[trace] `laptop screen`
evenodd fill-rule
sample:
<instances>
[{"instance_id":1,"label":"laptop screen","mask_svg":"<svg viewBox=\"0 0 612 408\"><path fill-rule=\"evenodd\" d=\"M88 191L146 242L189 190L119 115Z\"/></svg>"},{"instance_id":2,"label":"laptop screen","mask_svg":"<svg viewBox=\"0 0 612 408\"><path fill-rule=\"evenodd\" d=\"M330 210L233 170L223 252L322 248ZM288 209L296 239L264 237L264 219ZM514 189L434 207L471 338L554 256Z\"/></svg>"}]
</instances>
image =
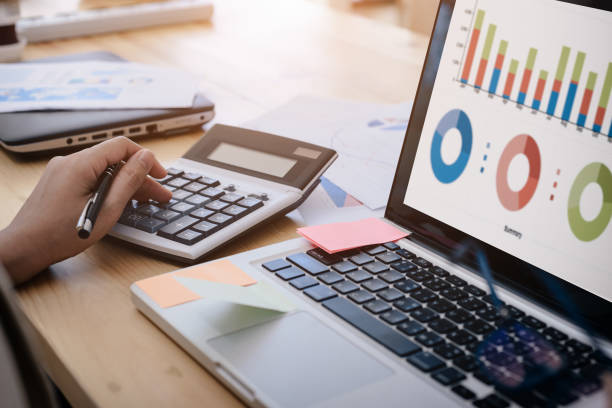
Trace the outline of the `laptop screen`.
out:
<instances>
[{"instance_id":1,"label":"laptop screen","mask_svg":"<svg viewBox=\"0 0 612 408\"><path fill-rule=\"evenodd\" d=\"M491 255L505 254L557 277L607 301L612 301L612 126L612 12L556 0L458 0L442 2L401 159L389 205L391 216L401 208L402 219L421 230L441 235L444 231L451 242L469 236L498 251Z\"/></svg>"}]
</instances>

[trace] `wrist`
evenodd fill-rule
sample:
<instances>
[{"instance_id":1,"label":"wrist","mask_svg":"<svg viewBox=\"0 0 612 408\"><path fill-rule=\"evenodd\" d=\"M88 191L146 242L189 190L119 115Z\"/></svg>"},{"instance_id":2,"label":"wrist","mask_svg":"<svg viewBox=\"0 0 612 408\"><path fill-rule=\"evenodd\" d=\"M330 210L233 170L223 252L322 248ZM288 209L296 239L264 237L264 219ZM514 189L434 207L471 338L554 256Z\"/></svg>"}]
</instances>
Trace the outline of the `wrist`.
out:
<instances>
[{"instance_id":1,"label":"wrist","mask_svg":"<svg viewBox=\"0 0 612 408\"><path fill-rule=\"evenodd\" d=\"M27 232L19 230L10 225L0 232L0 261L6 269L15 284L22 283L44 269L48 266L44 252L39 248L34 253L32 250L36 245L34 239Z\"/></svg>"}]
</instances>

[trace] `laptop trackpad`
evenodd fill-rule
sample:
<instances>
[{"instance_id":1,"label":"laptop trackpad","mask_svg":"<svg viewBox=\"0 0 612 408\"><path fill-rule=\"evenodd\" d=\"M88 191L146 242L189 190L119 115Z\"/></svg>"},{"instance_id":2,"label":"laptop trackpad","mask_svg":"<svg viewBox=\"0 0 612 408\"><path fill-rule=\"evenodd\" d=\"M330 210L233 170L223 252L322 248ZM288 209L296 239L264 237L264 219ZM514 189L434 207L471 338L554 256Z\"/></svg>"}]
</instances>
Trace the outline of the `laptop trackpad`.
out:
<instances>
[{"instance_id":1,"label":"laptop trackpad","mask_svg":"<svg viewBox=\"0 0 612 408\"><path fill-rule=\"evenodd\" d=\"M265 323L215 338L207 342L225 358L246 378L276 402L280 407L298 407L314 404L363 386L380 380L393 374L391 370L357 347L306 312L300 312Z\"/></svg>"}]
</instances>

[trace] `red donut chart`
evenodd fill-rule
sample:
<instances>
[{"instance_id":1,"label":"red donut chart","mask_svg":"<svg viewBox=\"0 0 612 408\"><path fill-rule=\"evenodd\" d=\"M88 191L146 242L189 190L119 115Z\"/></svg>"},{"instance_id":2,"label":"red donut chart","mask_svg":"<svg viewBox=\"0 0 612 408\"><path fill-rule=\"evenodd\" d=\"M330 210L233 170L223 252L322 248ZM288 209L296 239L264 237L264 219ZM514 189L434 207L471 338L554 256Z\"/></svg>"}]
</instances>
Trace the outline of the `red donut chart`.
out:
<instances>
[{"instance_id":1,"label":"red donut chart","mask_svg":"<svg viewBox=\"0 0 612 408\"><path fill-rule=\"evenodd\" d=\"M511 211L518 211L527 205L533 196L537 187L540 175L541 167L541 158L539 149L535 140L529 135L525 134L521 134L512 139L505 148L501 156L498 166L496 180L497 191L501 204L507 209ZM523 154L527 157L529 164L529 174L528 179L523 188L519 191L513 191L508 184L508 172L510 165L515 156Z\"/></svg>"}]
</instances>

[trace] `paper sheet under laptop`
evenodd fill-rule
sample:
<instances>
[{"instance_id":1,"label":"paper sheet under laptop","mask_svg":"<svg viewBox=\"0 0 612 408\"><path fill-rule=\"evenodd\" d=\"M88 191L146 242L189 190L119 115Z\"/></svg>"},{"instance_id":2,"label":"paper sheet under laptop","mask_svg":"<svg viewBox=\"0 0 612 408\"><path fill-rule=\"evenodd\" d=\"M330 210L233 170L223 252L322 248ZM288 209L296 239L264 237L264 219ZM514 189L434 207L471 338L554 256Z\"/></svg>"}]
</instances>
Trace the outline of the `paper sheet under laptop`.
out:
<instances>
[{"instance_id":1,"label":"paper sheet under laptop","mask_svg":"<svg viewBox=\"0 0 612 408\"><path fill-rule=\"evenodd\" d=\"M187 74L177 70L132 63L97 62L0 64L0 112L10 112L54 109L58 110L99 109L185 108L192 106L198 83Z\"/></svg>"},{"instance_id":2,"label":"paper sheet under laptop","mask_svg":"<svg viewBox=\"0 0 612 408\"><path fill-rule=\"evenodd\" d=\"M276 134L332 148L338 152L339 157L325 173L326 177L373 210L386 206L412 106L411 102L395 104L377 104L308 96L299 96L286 104L254 120L243 125L252 129Z\"/></svg>"}]
</instances>

